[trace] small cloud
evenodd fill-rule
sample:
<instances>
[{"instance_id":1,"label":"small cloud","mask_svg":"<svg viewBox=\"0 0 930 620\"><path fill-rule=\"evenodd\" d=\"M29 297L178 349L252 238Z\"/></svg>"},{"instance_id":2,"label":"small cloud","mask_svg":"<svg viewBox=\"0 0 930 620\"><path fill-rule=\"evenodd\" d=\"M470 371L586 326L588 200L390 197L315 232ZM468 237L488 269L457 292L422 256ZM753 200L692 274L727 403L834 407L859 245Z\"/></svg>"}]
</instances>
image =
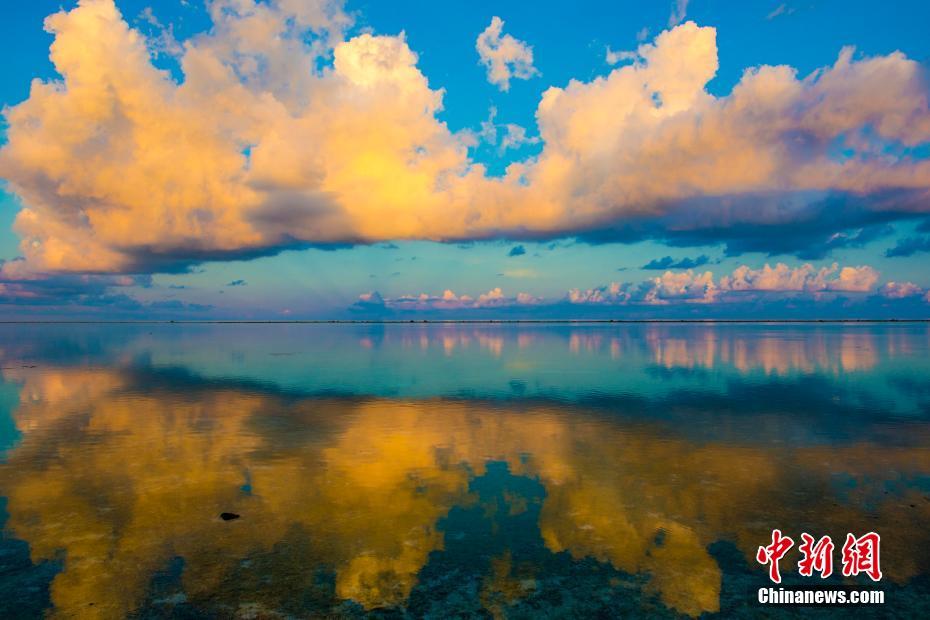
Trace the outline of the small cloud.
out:
<instances>
[{"instance_id":1,"label":"small cloud","mask_svg":"<svg viewBox=\"0 0 930 620\"><path fill-rule=\"evenodd\" d=\"M494 145L497 141L497 125L495 121L497 114L497 108L494 106L490 106L487 120L481 122L480 129L477 134L480 139L486 143Z\"/></svg>"},{"instance_id":2,"label":"small cloud","mask_svg":"<svg viewBox=\"0 0 930 620\"><path fill-rule=\"evenodd\" d=\"M612 65L627 61L635 61L638 57L638 53L634 51L619 50L614 51L608 45L606 49L605 60L607 64Z\"/></svg>"},{"instance_id":3,"label":"small cloud","mask_svg":"<svg viewBox=\"0 0 930 620\"><path fill-rule=\"evenodd\" d=\"M670 256L666 256L659 259L655 259L642 266L642 269L649 270L684 269L691 269L699 267L709 263L710 259L706 255L702 255L695 258L684 258L676 260Z\"/></svg>"},{"instance_id":4,"label":"small cloud","mask_svg":"<svg viewBox=\"0 0 930 620\"><path fill-rule=\"evenodd\" d=\"M399 246L394 243L390 242L385 243L381 244L377 247L383 248L381 249L394 250L399 249Z\"/></svg>"},{"instance_id":5,"label":"small cloud","mask_svg":"<svg viewBox=\"0 0 930 620\"><path fill-rule=\"evenodd\" d=\"M377 290L359 295L358 299L349 308L350 312L382 313L387 310L384 298Z\"/></svg>"},{"instance_id":6,"label":"small cloud","mask_svg":"<svg viewBox=\"0 0 930 620\"><path fill-rule=\"evenodd\" d=\"M527 136L525 128L517 124L509 123L504 126L506 134L501 138L500 147L501 152L511 148L518 148L526 144L535 144L540 142L540 138Z\"/></svg>"},{"instance_id":7,"label":"small cloud","mask_svg":"<svg viewBox=\"0 0 930 620\"><path fill-rule=\"evenodd\" d=\"M795 8L790 6L786 3L780 3L777 7L772 10L766 17L767 20L771 20L781 16L789 15L795 12Z\"/></svg>"},{"instance_id":8,"label":"small cloud","mask_svg":"<svg viewBox=\"0 0 930 620\"><path fill-rule=\"evenodd\" d=\"M686 17L689 0L672 0L672 7L668 23L669 27L673 27L682 23Z\"/></svg>"},{"instance_id":9,"label":"small cloud","mask_svg":"<svg viewBox=\"0 0 930 620\"><path fill-rule=\"evenodd\" d=\"M229 287L233 287L246 286L247 282L246 281L241 279L237 279L230 282L225 286Z\"/></svg>"},{"instance_id":10,"label":"small cloud","mask_svg":"<svg viewBox=\"0 0 930 620\"><path fill-rule=\"evenodd\" d=\"M526 251L523 245L516 245L508 252L508 257L515 257L525 255Z\"/></svg>"},{"instance_id":11,"label":"small cloud","mask_svg":"<svg viewBox=\"0 0 930 620\"><path fill-rule=\"evenodd\" d=\"M923 289L912 282L900 282L890 281L881 288L881 294L886 297L893 299L899 299L917 296L923 294Z\"/></svg>"},{"instance_id":12,"label":"small cloud","mask_svg":"<svg viewBox=\"0 0 930 620\"><path fill-rule=\"evenodd\" d=\"M533 48L526 43L506 34L502 33L504 22L500 17L494 16L490 24L478 37L476 41L476 49L479 53L480 61L487 67L487 77L489 82L496 85L503 91L509 91L510 79L529 79L534 76L539 75L539 71L533 66Z\"/></svg>"}]
</instances>

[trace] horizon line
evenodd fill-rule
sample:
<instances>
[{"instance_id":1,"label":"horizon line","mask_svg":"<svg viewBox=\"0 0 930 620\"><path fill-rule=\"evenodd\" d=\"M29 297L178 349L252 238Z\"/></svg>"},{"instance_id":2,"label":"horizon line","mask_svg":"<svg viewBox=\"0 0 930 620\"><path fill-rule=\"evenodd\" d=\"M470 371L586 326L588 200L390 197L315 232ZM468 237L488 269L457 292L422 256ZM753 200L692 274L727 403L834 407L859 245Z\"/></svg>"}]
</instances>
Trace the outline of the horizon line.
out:
<instances>
[{"instance_id":1,"label":"horizon line","mask_svg":"<svg viewBox=\"0 0 930 620\"><path fill-rule=\"evenodd\" d=\"M368 319L208 319L61 319L39 320L0 320L0 325L5 324L395 324L399 325L422 324L622 324L653 323L702 323L759 324L772 323L781 324L800 323L804 324L843 323L930 323L930 318L870 318L848 319L831 318L811 319L662 319L655 319Z\"/></svg>"}]
</instances>

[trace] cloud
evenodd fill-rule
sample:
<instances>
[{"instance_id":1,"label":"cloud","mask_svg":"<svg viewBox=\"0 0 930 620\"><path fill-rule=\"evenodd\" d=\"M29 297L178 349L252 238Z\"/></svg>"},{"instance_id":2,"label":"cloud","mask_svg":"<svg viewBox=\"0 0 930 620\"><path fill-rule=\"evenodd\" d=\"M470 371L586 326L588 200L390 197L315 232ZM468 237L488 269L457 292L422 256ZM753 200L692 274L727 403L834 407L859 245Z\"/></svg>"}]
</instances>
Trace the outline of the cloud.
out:
<instances>
[{"instance_id":1,"label":"cloud","mask_svg":"<svg viewBox=\"0 0 930 620\"><path fill-rule=\"evenodd\" d=\"M712 271L697 272L692 269L678 272L669 271L640 283L616 283L587 290L571 289L565 299L572 304L625 304L666 305L672 303L723 303L745 298L747 294L766 295L782 295L840 293L870 293L879 279L879 273L870 266L840 267L836 264L818 269L809 264L794 268L778 262L774 267L767 264L757 270L745 265L738 267L729 275L724 275L716 283Z\"/></svg>"},{"instance_id":2,"label":"cloud","mask_svg":"<svg viewBox=\"0 0 930 620\"><path fill-rule=\"evenodd\" d=\"M610 304L623 303L630 300L629 284L611 283L612 284L584 290L578 289L571 289L567 294L567 300L573 304Z\"/></svg>"},{"instance_id":3,"label":"cloud","mask_svg":"<svg viewBox=\"0 0 930 620\"><path fill-rule=\"evenodd\" d=\"M589 242L664 240L675 245L726 243L728 252L792 252L813 258L842 243L863 242L854 231L875 231L894 220L924 216L930 208L930 162L906 154L930 141L930 115L924 69L901 53L860 58L848 47L833 64L804 77L788 66L750 67L727 96L715 97L704 88L718 70L716 31L687 21L639 47L634 61L586 82L577 80L545 90L537 110L541 151L509 165L504 176L492 176L468 155L475 136L452 132L439 118L444 91L431 89L403 35L360 34L346 39L349 18L335 2L220 0L209 4L212 29L183 41L179 81L153 65L146 38L129 27L110 0L84 0L74 9L52 15L45 24L54 37L50 55L61 80L34 82L28 100L6 110L8 142L0 148L0 174L25 205L14 222L26 268L36 275L63 273L115 274L181 271L201 261L250 258L308 246L328 248L417 238L456 243L485 239L536 240L575 236ZM506 50L530 48L504 34L494 20L482 37L503 42L494 51L510 78L531 71L527 56Z\"/></svg>"},{"instance_id":4,"label":"cloud","mask_svg":"<svg viewBox=\"0 0 930 620\"><path fill-rule=\"evenodd\" d=\"M690 303L709 303L714 301L718 293L718 287L714 284L712 272L697 273L690 269L684 272L677 273L668 271L661 276L652 279L646 286L643 302L649 304L665 304L675 301L682 301Z\"/></svg>"},{"instance_id":5,"label":"cloud","mask_svg":"<svg viewBox=\"0 0 930 620\"><path fill-rule=\"evenodd\" d=\"M771 20L776 18L780 16L784 16L789 15L795 12L795 8L783 2L776 6L771 12L767 14L766 19Z\"/></svg>"},{"instance_id":6,"label":"cloud","mask_svg":"<svg viewBox=\"0 0 930 620\"><path fill-rule=\"evenodd\" d=\"M4 280L0 282L0 306L5 308L4 312L13 315L19 308L23 317L35 318L37 314L51 316L58 312L63 312L69 316L82 311L109 314L113 316L130 316L139 315L152 316L165 315L165 311L175 311L172 315L183 315L187 313L203 313L213 309L212 305L183 302L175 299L169 302L155 301L142 301L125 292L129 288L152 288L152 276L68 274L54 274L39 276L31 273L25 268L23 259L9 261L0 261L0 268L5 274ZM184 286L170 285L170 289L184 289Z\"/></svg>"},{"instance_id":7,"label":"cloud","mask_svg":"<svg viewBox=\"0 0 930 620\"><path fill-rule=\"evenodd\" d=\"M638 56L635 51L619 50L613 50L608 46L606 49L605 58L605 62L610 65L615 65L622 62L638 60Z\"/></svg>"},{"instance_id":8,"label":"cloud","mask_svg":"<svg viewBox=\"0 0 930 620\"><path fill-rule=\"evenodd\" d=\"M899 240L895 246L886 250L885 255L888 257L907 257L917 253L930 252L930 237L924 236L917 236L913 237L909 237Z\"/></svg>"},{"instance_id":9,"label":"cloud","mask_svg":"<svg viewBox=\"0 0 930 620\"><path fill-rule=\"evenodd\" d=\"M383 314L387 312L387 307L384 299L378 291L364 293L360 295L354 304L349 307L349 312L375 314Z\"/></svg>"},{"instance_id":10,"label":"cloud","mask_svg":"<svg viewBox=\"0 0 930 620\"><path fill-rule=\"evenodd\" d=\"M879 273L871 266L847 266L840 269L836 263L818 270L808 263L796 268L791 268L783 263L779 263L772 267L767 264L762 268L754 270L744 265L739 267L729 276L724 276L720 281L720 289L727 291L816 292L830 291L839 292L870 292L879 280Z\"/></svg>"},{"instance_id":11,"label":"cloud","mask_svg":"<svg viewBox=\"0 0 930 620\"><path fill-rule=\"evenodd\" d=\"M505 132L501 139L500 146L501 151L514 148L518 148L527 144L536 144L541 140L537 137L533 137L527 136L526 129L520 125L509 123L504 126Z\"/></svg>"},{"instance_id":12,"label":"cloud","mask_svg":"<svg viewBox=\"0 0 930 620\"><path fill-rule=\"evenodd\" d=\"M149 27L150 31L146 40L150 50L153 56L164 56L179 57L183 52L183 47L176 39L174 33L173 24L163 25L155 15L152 7L145 7L140 13L136 21Z\"/></svg>"},{"instance_id":13,"label":"cloud","mask_svg":"<svg viewBox=\"0 0 930 620\"><path fill-rule=\"evenodd\" d=\"M705 255L701 255L693 259L687 257L677 260L674 259L670 256L666 256L659 259L654 259L640 268L648 270L683 269L693 269L704 265L710 262L710 258Z\"/></svg>"},{"instance_id":14,"label":"cloud","mask_svg":"<svg viewBox=\"0 0 930 620\"><path fill-rule=\"evenodd\" d=\"M915 284L910 282L900 282L890 281L881 288L881 294L886 297L894 299L898 299L916 296L923 294L923 289Z\"/></svg>"},{"instance_id":15,"label":"cloud","mask_svg":"<svg viewBox=\"0 0 930 620\"><path fill-rule=\"evenodd\" d=\"M438 295L425 293L384 298L377 293L366 293L350 308L354 313L364 312L368 317L402 316L413 314L441 317L447 311L459 311L455 316L480 318L487 309L497 309L495 316L531 318L708 317L742 317L748 312L776 317L917 317L926 315L927 291L910 282L889 282L877 289L879 273L870 266L841 266L834 264L818 268L808 264L792 267L780 263L754 268L744 265L718 278L710 271L666 271L660 275L637 282L615 282L590 288L571 288L562 297L544 298L525 293L510 298L498 286L478 296L459 295L448 289Z\"/></svg>"},{"instance_id":16,"label":"cloud","mask_svg":"<svg viewBox=\"0 0 930 620\"><path fill-rule=\"evenodd\" d=\"M689 0L672 0L672 7L668 23L670 27L676 26L683 22L686 17Z\"/></svg>"},{"instance_id":17,"label":"cloud","mask_svg":"<svg viewBox=\"0 0 930 620\"><path fill-rule=\"evenodd\" d=\"M504 21L495 15L489 25L478 37L476 41L476 47L482 64L486 65L488 81L503 91L509 91L510 79L529 79L539 74L538 70L533 66L533 52L532 47L510 35L503 34Z\"/></svg>"},{"instance_id":18,"label":"cloud","mask_svg":"<svg viewBox=\"0 0 930 620\"><path fill-rule=\"evenodd\" d=\"M512 123L500 124L495 122L497 115L497 107L490 106L488 118L480 123L480 129L472 134L474 138L469 145L473 147L482 142L492 145L499 144L498 153L503 154L506 150L518 148L527 144L535 144L540 142L540 138L528 136L525 128L517 124ZM503 136L499 137L499 133L503 129Z\"/></svg>"},{"instance_id":19,"label":"cloud","mask_svg":"<svg viewBox=\"0 0 930 620\"><path fill-rule=\"evenodd\" d=\"M516 257L521 256L526 254L526 251L523 245L515 245L508 253L507 257Z\"/></svg>"},{"instance_id":20,"label":"cloud","mask_svg":"<svg viewBox=\"0 0 930 620\"><path fill-rule=\"evenodd\" d=\"M506 308L516 306L529 306L541 303L541 299L527 293L519 293L514 297L507 297L499 286L475 297L467 295L458 295L448 288L441 295L433 295L425 293L386 298L377 292L362 294L350 309L356 311L394 311L468 310L495 308Z\"/></svg>"}]
</instances>

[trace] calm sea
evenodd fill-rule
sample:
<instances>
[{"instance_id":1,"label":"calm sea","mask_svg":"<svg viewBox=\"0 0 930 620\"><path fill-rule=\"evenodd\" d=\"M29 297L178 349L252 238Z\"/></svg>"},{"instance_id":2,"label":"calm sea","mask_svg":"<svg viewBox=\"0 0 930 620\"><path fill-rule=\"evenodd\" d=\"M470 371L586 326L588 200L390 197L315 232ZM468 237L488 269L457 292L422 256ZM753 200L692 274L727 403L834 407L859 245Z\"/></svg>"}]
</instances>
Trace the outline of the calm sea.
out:
<instances>
[{"instance_id":1,"label":"calm sea","mask_svg":"<svg viewBox=\"0 0 930 620\"><path fill-rule=\"evenodd\" d=\"M0 616L73 618L382 617L560 617L791 616L930 616L930 325L892 324L372 325L0 325L0 524ZM777 528L797 542L780 563L784 586L857 585L885 591L881 608L760 608L756 589L772 583L755 555ZM848 533L880 533L882 581L841 576L841 547ZM833 538L835 573L828 579L797 574L802 532Z\"/></svg>"}]
</instances>

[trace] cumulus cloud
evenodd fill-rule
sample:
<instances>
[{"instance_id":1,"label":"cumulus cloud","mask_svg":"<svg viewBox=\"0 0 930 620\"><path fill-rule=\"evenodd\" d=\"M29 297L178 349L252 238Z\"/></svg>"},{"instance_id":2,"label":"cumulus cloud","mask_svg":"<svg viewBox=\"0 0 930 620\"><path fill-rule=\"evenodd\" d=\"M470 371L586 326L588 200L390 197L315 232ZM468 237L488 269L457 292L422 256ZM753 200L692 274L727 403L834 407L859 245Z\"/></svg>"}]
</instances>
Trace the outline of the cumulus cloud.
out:
<instances>
[{"instance_id":1,"label":"cumulus cloud","mask_svg":"<svg viewBox=\"0 0 930 620\"><path fill-rule=\"evenodd\" d=\"M839 233L926 214L930 206L930 161L903 154L930 141L927 86L921 66L900 53L861 59L845 48L833 64L803 77L787 65L749 68L729 95L715 98L704 88L717 72L716 30L685 22L637 48L635 60L600 77L546 90L537 109L541 152L509 166L504 176L492 176L468 155L469 135L453 133L439 118L444 91L430 87L403 35L346 35L350 21L337 2L217 0L209 5L213 29L182 42L179 82L154 66L146 38L127 24L111 0L82 0L76 8L50 16L45 25L54 36L50 57L61 79L33 82L28 100L6 110L8 142L0 149L0 174L25 205L14 222L27 268L35 273L144 273L176 271L203 260L242 259L310 245L329 247L403 239L458 242L491 238L536 239L578 236L591 242L666 239L678 244L727 242L730 253L749 250L801 252L824 247ZM491 75L518 77L532 70L526 45L502 34L503 23L493 19L484 41L495 54Z\"/></svg>"},{"instance_id":2,"label":"cumulus cloud","mask_svg":"<svg viewBox=\"0 0 930 620\"><path fill-rule=\"evenodd\" d=\"M504 91L509 91L510 79L529 79L540 73L533 65L533 52L532 47L508 34L503 34L504 21L495 15L489 25L478 37L476 41L476 48L481 62L486 67L488 81Z\"/></svg>"},{"instance_id":3,"label":"cumulus cloud","mask_svg":"<svg viewBox=\"0 0 930 620\"><path fill-rule=\"evenodd\" d=\"M923 301L928 292L911 282L889 282L876 289L879 273L870 266L841 266L834 264L818 268L808 264L792 267L779 263L755 268L743 265L718 278L712 272L689 269L681 271L668 270L660 275L637 282L617 282L590 288L572 288L561 297L544 298L525 293L510 297L498 287L477 296L459 295L448 289L438 295L425 293L387 298L375 292L361 295L351 309L379 315L402 314L407 311L417 312L457 310L506 309L511 315L545 317L611 316L611 308L625 308L642 318L653 316L675 316L676 308L690 316L711 316L721 312L739 312L740 308L777 308L788 317L798 312L812 316L826 308L832 313L839 311L845 316L857 316L854 307L868 313L880 307L882 316L899 316L898 311L911 315L924 311Z\"/></svg>"},{"instance_id":4,"label":"cumulus cloud","mask_svg":"<svg viewBox=\"0 0 930 620\"><path fill-rule=\"evenodd\" d=\"M578 289L571 289L567 294L567 300L573 304L610 304L623 303L631 299L630 284L612 283L607 285L584 290Z\"/></svg>"},{"instance_id":5,"label":"cumulus cloud","mask_svg":"<svg viewBox=\"0 0 930 620\"><path fill-rule=\"evenodd\" d=\"M643 301L648 304L665 304L675 301L706 303L714 302L718 293L718 287L714 284L712 272L697 273L692 270L682 272L675 272L667 271L661 276L653 278L646 286Z\"/></svg>"},{"instance_id":6,"label":"cumulus cloud","mask_svg":"<svg viewBox=\"0 0 930 620\"><path fill-rule=\"evenodd\" d=\"M870 266L846 266L841 268L836 264L818 269L809 264L794 268L778 262L774 267L767 264L757 270L744 265L716 281L711 271L700 272L690 269L683 271L669 271L640 283L616 283L587 290L571 289L565 299L572 304L629 304L666 305L672 303L701 303L726 302L742 298L751 293L765 295L844 293L868 293L874 290L879 278L878 272ZM901 285L890 284L893 290L899 290Z\"/></svg>"},{"instance_id":7,"label":"cumulus cloud","mask_svg":"<svg viewBox=\"0 0 930 620\"><path fill-rule=\"evenodd\" d=\"M881 288L881 294L886 297L893 299L898 299L917 296L923 294L923 289L915 284L910 282L900 282L890 281Z\"/></svg>"},{"instance_id":8,"label":"cumulus cloud","mask_svg":"<svg viewBox=\"0 0 930 620\"><path fill-rule=\"evenodd\" d=\"M767 264L761 269L752 269L747 266L740 266L729 276L724 276L720 281L720 289L728 291L763 291L786 292L792 291L819 292L827 291L844 292L870 292L879 280L879 273L871 266L847 266L841 268L835 263L830 266L817 269L808 263L796 268L792 268L783 263L779 263L772 267Z\"/></svg>"}]
</instances>

